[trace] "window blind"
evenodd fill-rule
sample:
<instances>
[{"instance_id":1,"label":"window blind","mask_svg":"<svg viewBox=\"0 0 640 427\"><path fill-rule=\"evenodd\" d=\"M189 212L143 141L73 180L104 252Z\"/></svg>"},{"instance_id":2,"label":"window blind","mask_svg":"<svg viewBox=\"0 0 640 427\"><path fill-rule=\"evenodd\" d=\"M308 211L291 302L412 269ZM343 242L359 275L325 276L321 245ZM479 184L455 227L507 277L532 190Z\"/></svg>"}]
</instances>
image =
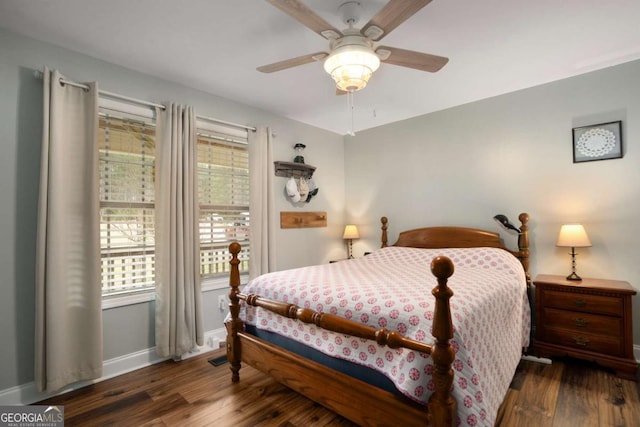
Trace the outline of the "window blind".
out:
<instances>
[{"instance_id":1,"label":"window blind","mask_svg":"<svg viewBox=\"0 0 640 427\"><path fill-rule=\"evenodd\" d=\"M154 284L154 218L155 128L153 123L126 118L118 118L108 114L102 114L99 120L100 211L100 230L102 273L102 290L103 296L152 290Z\"/></svg>"},{"instance_id":2,"label":"window blind","mask_svg":"<svg viewBox=\"0 0 640 427\"><path fill-rule=\"evenodd\" d=\"M229 260L228 247L231 242L238 241L242 246L240 272L248 272L249 260L249 229L250 225L249 208L249 177L248 152L246 143L239 143L236 136L233 141L205 133L199 133L198 142L198 183L200 210L199 228L200 238L201 273L203 277L212 277L225 274L229 271Z\"/></svg>"}]
</instances>

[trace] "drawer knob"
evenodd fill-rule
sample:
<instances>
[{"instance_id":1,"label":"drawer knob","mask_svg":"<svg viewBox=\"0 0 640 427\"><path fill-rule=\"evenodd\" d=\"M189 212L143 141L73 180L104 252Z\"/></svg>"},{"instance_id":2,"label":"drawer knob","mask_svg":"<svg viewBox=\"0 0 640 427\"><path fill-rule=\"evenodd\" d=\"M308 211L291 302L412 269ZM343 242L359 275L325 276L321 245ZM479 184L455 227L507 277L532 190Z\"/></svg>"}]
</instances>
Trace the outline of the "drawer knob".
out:
<instances>
[{"instance_id":1,"label":"drawer knob","mask_svg":"<svg viewBox=\"0 0 640 427\"><path fill-rule=\"evenodd\" d=\"M575 342L575 344L581 346L586 347L589 342L589 339L582 337L578 337L574 336L573 338Z\"/></svg>"},{"instance_id":2,"label":"drawer knob","mask_svg":"<svg viewBox=\"0 0 640 427\"><path fill-rule=\"evenodd\" d=\"M585 307L587 303L584 299L577 299L579 300L575 300L574 302L577 307Z\"/></svg>"},{"instance_id":3,"label":"drawer knob","mask_svg":"<svg viewBox=\"0 0 640 427\"><path fill-rule=\"evenodd\" d=\"M579 327L586 327L588 323L588 321L582 318L574 318L573 321L574 325L578 326Z\"/></svg>"}]
</instances>

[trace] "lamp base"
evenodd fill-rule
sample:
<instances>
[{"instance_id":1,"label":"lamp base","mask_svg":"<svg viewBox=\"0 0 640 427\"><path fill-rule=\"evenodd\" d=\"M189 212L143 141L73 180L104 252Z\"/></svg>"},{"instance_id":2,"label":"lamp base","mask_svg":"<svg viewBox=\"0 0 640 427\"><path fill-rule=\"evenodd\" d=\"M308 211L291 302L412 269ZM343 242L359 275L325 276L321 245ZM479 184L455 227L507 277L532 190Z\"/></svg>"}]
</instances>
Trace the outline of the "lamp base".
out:
<instances>
[{"instance_id":1,"label":"lamp base","mask_svg":"<svg viewBox=\"0 0 640 427\"><path fill-rule=\"evenodd\" d=\"M353 258L352 251L352 239L347 239L347 259L351 259Z\"/></svg>"},{"instance_id":2,"label":"lamp base","mask_svg":"<svg viewBox=\"0 0 640 427\"><path fill-rule=\"evenodd\" d=\"M575 271L570 274L570 275L566 277L566 280L576 281L580 281L583 279L575 273Z\"/></svg>"},{"instance_id":3,"label":"lamp base","mask_svg":"<svg viewBox=\"0 0 640 427\"><path fill-rule=\"evenodd\" d=\"M575 253L575 249L573 246L570 253L572 262L572 272L568 277L567 275L566 280L575 281L581 281L582 279L581 277L576 274L576 263L575 258L577 254Z\"/></svg>"}]
</instances>

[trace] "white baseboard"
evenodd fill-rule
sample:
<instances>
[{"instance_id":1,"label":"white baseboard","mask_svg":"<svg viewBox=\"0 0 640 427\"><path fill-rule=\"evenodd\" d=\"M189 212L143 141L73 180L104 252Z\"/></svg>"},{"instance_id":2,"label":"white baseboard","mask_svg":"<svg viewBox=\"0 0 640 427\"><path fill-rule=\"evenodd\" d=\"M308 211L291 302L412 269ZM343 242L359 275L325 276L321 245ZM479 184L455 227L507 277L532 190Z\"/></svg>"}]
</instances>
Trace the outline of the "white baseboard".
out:
<instances>
[{"instance_id":1,"label":"white baseboard","mask_svg":"<svg viewBox=\"0 0 640 427\"><path fill-rule=\"evenodd\" d=\"M528 355L524 355L520 359L524 360L541 363L546 364L552 364L552 363L551 359L545 358L539 358L535 356ZM640 345L634 345L633 348L634 358L640 365Z\"/></svg>"},{"instance_id":2,"label":"white baseboard","mask_svg":"<svg viewBox=\"0 0 640 427\"><path fill-rule=\"evenodd\" d=\"M27 405L73 390L145 367L168 359L157 356L155 347L107 360L103 362L103 375L100 379L79 382L67 388L51 393L37 392L34 382L24 384L0 391L0 405ZM221 343L225 341L226 335L226 331L224 327L204 333L205 345L185 355L181 359L183 360L211 351L219 349Z\"/></svg>"},{"instance_id":3,"label":"white baseboard","mask_svg":"<svg viewBox=\"0 0 640 427\"><path fill-rule=\"evenodd\" d=\"M204 340L205 344L192 351L182 355L181 360L185 360L197 356L201 354L219 349L221 345L226 339L226 328L219 328L219 329L207 332L204 336Z\"/></svg>"},{"instance_id":4,"label":"white baseboard","mask_svg":"<svg viewBox=\"0 0 640 427\"><path fill-rule=\"evenodd\" d=\"M542 358L530 355L524 355L520 357L523 360L539 363L546 364L552 364L552 360L547 358Z\"/></svg>"}]
</instances>

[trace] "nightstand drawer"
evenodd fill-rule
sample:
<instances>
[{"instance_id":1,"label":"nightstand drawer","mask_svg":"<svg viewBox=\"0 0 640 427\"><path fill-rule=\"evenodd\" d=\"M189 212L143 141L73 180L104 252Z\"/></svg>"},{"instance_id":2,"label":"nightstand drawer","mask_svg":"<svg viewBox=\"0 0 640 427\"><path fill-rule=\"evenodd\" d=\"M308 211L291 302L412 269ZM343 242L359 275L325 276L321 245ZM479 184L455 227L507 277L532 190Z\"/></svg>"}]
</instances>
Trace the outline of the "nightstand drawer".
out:
<instances>
[{"instance_id":1,"label":"nightstand drawer","mask_svg":"<svg viewBox=\"0 0 640 427\"><path fill-rule=\"evenodd\" d=\"M623 356L623 344L620 336L614 335L598 335L556 328L548 328L545 332L545 341L551 343L566 347L615 356Z\"/></svg>"},{"instance_id":2,"label":"nightstand drawer","mask_svg":"<svg viewBox=\"0 0 640 427\"><path fill-rule=\"evenodd\" d=\"M552 308L544 308L543 311L545 326L551 328L559 328L582 332L586 332L592 334L602 334L619 336L623 333L622 324L622 318L616 317L597 315L574 311L560 310Z\"/></svg>"},{"instance_id":3,"label":"nightstand drawer","mask_svg":"<svg viewBox=\"0 0 640 427\"><path fill-rule=\"evenodd\" d=\"M569 310L608 315L621 317L623 312L623 302L621 298L615 297L577 293L564 292L549 290L545 290L543 294L543 306L556 308L565 310Z\"/></svg>"}]
</instances>

